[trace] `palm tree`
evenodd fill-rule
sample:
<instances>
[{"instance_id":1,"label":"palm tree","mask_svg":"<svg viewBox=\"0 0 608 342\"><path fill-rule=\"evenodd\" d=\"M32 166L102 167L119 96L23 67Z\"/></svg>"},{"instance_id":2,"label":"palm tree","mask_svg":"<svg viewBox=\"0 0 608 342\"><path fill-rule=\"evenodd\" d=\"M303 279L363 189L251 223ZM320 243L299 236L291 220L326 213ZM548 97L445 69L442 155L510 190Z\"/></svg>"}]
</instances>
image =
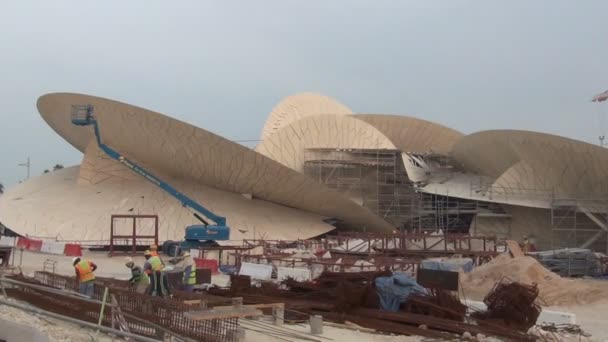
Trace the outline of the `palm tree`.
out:
<instances>
[{"instance_id":1,"label":"palm tree","mask_svg":"<svg viewBox=\"0 0 608 342\"><path fill-rule=\"evenodd\" d=\"M45 174L50 172L49 169L46 169L42 172Z\"/></svg>"},{"instance_id":2,"label":"palm tree","mask_svg":"<svg viewBox=\"0 0 608 342\"><path fill-rule=\"evenodd\" d=\"M4 186L1 182L0 184L0 194L3 194L4 192Z\"/></svg>"},{"instance_id":3,"label":"palm tree","mask_svg":"<svg viewBox=\"0 0 608 342\"><path fill-rule=\"evenodd\" d=\"M53 167L53 171L60 170L58 169L62 169L65 167L61 164L57 164Z\"/></svg>"}]
</instances>

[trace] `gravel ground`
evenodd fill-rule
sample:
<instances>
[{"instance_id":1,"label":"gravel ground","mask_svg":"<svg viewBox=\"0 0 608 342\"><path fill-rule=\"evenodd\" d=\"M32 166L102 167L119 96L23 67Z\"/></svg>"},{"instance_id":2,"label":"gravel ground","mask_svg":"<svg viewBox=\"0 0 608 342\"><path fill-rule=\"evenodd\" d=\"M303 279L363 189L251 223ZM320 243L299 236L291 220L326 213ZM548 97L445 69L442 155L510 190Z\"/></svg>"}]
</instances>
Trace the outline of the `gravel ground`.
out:
<instances>
[{"instance_id":1,"label":"gravel ground","mask_svg":"<svg viewBox=\"0 0 608 342\"><path fill-rule=\"evenodd\" d=\"M23 325L33 327L48 337L51 342L90 342L95 341L96 331L73 324L45 316L32 313L16 308L0 304L0 318L9 321L17 322ZM111 337L103 333L99 333L99 341L105 342L118 341L124 341L124 340Z\"/></svg>"}]
</instances>

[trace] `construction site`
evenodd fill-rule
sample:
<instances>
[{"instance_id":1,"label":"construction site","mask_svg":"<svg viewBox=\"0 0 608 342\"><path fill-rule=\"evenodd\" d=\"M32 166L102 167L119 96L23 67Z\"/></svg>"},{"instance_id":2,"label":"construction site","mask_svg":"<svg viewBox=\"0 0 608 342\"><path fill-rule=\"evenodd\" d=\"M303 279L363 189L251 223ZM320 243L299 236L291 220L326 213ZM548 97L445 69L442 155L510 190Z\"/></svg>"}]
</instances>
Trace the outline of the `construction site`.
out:
<instances>
[{"instance_id":1,"label":"construction site","mask_svg":"<svg viewBox=\"0 0 608 342\"><path fill-rule=\"evenodd\" d=\"M32 6L13 1L0 13L5 53L0 55L4 73L3 121L0 197L0 342L160 341L165 342L347 342L506 341L577 342L608 341L605 313L608 309L608 150L603 143L608 132L608 91L597 93L608 50L599 45L607 7L599 2L513 6L491 2L454 0L447 2L294 2L237 3L185 1L173 4L150 1L83 4L67 1ZM331 93L337 98L314 92L288 93L305 87ZM598 123L587 116L596 110Z\"/></svg>"},{"instance_id":2,"label":"construction site","mask_svg":"<svg viewBox=\"0 0 608 342\"><path fill-rule=\"evenodd\" d=\"M261 161L233 169L235 155L209 155L229 172L201 176L193 173L175 177L176 166L206 167L204 151L190 150L201 159L176 159L176 164L160 165L147 157L146 150L161 152L182 130L193 129L206 138L204 131L153 112L93 96L60 93L44 95L38 101L39 112L54 127L61 127L66 140L83 147L83 165L47 173L10 189L0 199L2 277L0 281L3 328L0 339L13 342L26 335L33 341L53 341L73 330L76 340L178 341L327 341L379 339L385 341L465 340L486 341L588 341L608 339L608 335L590 309L601 308L608 297L607 204L599 190L583 197L577 194L586 185L579 181L574 189L565 180L567 164L552 189L528 188L531 160L522 176L519 160L498 177L485 169L486 162L471 165L469 158L479 144L475 142L466 155L461 154L469 139L438 125L411 118L330 114L305 116L286 124L284 107L300 114L307 104L334 101L319 95L301 94L286 98L272 111L266 125L288 125L265 137L255 150L242 150L244 161L251 156ZM165 130L163 145L124 144L125 135L110 132L106 127L127 127L154 119L177 131ZM401 139L374 119L405 129L417 124L443 134ZM385 142L360 140L357 130L384 135ZM570 140L573 153L585 148L602 157L607 152ZM548 146L563 148L557 137L534 136ZM240 172L248 168L269 179L263 183ZM77 202L85 215L71 215L64 207ZM339 131L323 131L326 121L342 122ZM557 166L548 162L537 167L549 177ZM25 314L39 318L26 324L12 322ZM230 151L237 146L224 140L216 150ZM108 205L106 196L122 196L120 205ZM278 227L272 217L286 217ZM25 208L50 208L33 213ZM135 112L134 116L108 115ZM202 189L194 181L209 184ZM294 129L307 134L290 134ZM534 149L528 142L522 149Z\"/></svg>"}]
</instances>

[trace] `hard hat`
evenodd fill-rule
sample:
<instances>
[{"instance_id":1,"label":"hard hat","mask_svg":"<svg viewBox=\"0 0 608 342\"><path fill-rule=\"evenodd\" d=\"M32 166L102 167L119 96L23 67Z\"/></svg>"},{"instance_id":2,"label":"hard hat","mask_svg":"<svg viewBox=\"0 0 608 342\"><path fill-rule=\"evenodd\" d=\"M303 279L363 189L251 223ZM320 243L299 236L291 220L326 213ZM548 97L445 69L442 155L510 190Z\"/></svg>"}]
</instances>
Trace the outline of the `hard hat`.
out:
<instances>
[{"instance_id":1,"label":"hard hat","mask_svg":"<svg viewBox=\"0 0 608 342\"><path fill-rule=\"evenodd\" d=\"M80 261L80 257L75 257L72 259L72 263L76 263L79 259Z\"/></svg>"},{"instance_id":2,"label":"hard hat","mask_svg":"<svg viewBox=\"0 0 608 342\"><path fill-rule=\"evenodd\" d=\"M150 245L150 250L157 250L157 246L155 245Z\"/></svg>"},{"instance_id":3,"label":"hard hat","mask_svg":"<svg viewBox=\"0 0 608 342\"><path fill-rule=\"evenodd\" d=\"M190 253L188 252L184 252L183 256L186 257L190 257Z\"/></svg>"},{"instance_id":4,"label":"hard hat","mask_svg":"<svg viewBox=\"0 0 608 342\"><path fill-rule=\"evenodd\" d=\"M146 250L144 253L145 256L150 256L151 254L150 250Z\"/></svg>"},{"instance_id":5,"label":"hard hat","mask_svg":"<svg viewBox=\"0 0 608 342\"><path fill-rule=\"evenodd\" d=\"M130 257L126 257L125 260L125 264L132 263L133 263L133 259Z\"/></svg>"}]
</instances>

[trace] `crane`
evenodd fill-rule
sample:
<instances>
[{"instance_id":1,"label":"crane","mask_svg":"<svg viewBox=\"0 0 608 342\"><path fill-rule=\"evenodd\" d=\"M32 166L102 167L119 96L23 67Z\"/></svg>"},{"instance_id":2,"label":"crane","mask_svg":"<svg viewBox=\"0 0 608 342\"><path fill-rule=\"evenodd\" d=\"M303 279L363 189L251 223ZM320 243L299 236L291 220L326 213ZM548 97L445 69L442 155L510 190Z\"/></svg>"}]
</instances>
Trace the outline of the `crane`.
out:
<instances>
[{"instance_id":1,"label":"crane","mask_svg":"<svg viewBox=\"0 0 608 342\"><path fill-rule=\"evenodd\" d=\"M600 146L602 147L604 146L605 132L605 116L603 112L598 112L599 123L600 129L600 136L599 134ZM596 95L592 98L592 102L597 102L599 103L604 102L608 100L608 90L605 91Z\"/></svg>"},{"instance_id":2,"label":"crane","mask_svg":"<svg viewBox=\"0 0 608 342\"><path fill-rule=\"evenodd\" d=\"M73 125L82 126L92 126L99 149L112 159L116 160L134 172L140 175L179 201L184 207L188 207L195 211L193 215L204 224L190 225L185 228L185 236L184 241L179 242L171 241L166 241L163 245L163 251L167 254L178 254L182 250L186 250L203 246L217 245L216 240L229 240L230 230L226 223L226 218L218 215L212 212L194 200L179 191L169 184L126 157L103 142L98 122L94 113L94 106L89 104L85 105L72 105L71 120ZM215 224L210 224L208 220L212 221Z\"/></svg>"}]
</instances>

